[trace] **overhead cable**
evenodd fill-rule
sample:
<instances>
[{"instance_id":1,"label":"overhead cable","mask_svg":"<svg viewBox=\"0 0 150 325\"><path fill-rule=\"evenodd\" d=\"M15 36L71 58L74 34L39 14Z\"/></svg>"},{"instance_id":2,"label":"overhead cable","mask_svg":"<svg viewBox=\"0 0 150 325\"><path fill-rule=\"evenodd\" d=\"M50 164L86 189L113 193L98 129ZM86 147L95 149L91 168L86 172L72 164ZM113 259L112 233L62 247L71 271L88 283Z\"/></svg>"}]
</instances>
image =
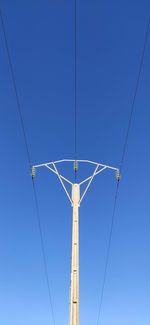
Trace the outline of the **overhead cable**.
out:
<instances>
[{"instance_id":1,"label":"overhead cable","mask_svg":"<svg viewBox=\"0 0 150 325\"><path fill-rule=\"evenodd\" d=\"M131 105L130 115L129 118L123 148L120 164L120 172L122 172L123 167L129 139L129 135L131 128L133 120L134 110L135 112L135 104L139 87L144 61L145 55L148 39L150 28L150 21L149 19L145 34L144 43L140 60L138 74L135 86L135 88ZM102 286L100 297L99 308L98 312L97 325L99 325L100 324L102 309L103 300L105 287L107 274L111 246L113 230L117 203L118 198L119 186L120 183L118 178L116 188L112 214L110 230L109 235L108 243L107 247L105 264L104 271Z\"/></svg>"},{"instance_id":2,"label":"overhead cable","mask_svg":"<svg viewBox=\"0 0 150 325\"><path fill-rule=\"evenodd\" d=\"M74 156L75 162L74 166L75 176L75 181L76 183L77 174L77 170L78 168L76 160L77 160L77 21L76 23L77 17L77 4L76 0L74 0Z\"/></svg>"},{"instance_id":3,"label":"overhead cable","mask_svg":"<svg viewBox=\"0 0 150 325\"><path fill-rule=\"evenodd\" d=\"M0 9L0 17L3 34L5 43L5 46L7 54L10 70L13 86L16 99L17 107L17 113L18 111L21 126L25 145L28 161L29 167L31 171L31 158L28 143L27 137L27 133L25 129L25 126L23 118L21 106L18 93L17 87L14 70L11 58L10 51L7 38L6 31L2 12ZM39 229L40 238L42 255L44 268L45 275L47 286L49 299L51 315L52 315L53 324L55 325L55 319L53 306L51 292L50 287L50 283L48 273L48 269L44 244L43 232L42 231L40 214L35 184L33 176L32 178L32 184L34 199L35 202L36 216Z\"/></svg>"},{"instance_id":4,"label":"overhead cable","mask_svg":"<svg viewBox=\"0 0 150 325\"><path fill-rule=\"evenodd\" d=\"M147 46L148 39L150 28L150 20L149 20L147 25L145 34L144 43L142 51L142 54L140 60L139 69L137 78L135 88L133 97L132 101L131 108L127 130L124 144L123 149L122 156L120 164L120 173L122 170L123 166L126 152L127 148L129 135L133 118L135 108L135 104L140 82L141 76L142 71L144 62L146 48Z\"/></svg>"}]
</instances>

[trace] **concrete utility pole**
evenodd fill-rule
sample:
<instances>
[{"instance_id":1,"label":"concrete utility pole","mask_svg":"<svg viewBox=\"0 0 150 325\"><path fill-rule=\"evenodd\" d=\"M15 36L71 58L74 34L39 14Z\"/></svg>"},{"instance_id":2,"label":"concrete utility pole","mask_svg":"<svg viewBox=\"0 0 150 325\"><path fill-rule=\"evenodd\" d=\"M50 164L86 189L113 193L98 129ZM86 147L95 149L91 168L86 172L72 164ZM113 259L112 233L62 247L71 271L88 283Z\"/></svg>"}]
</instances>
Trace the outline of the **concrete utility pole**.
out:
<instances>
[{"instance_id":1,"label":"concrete utility pole","mask_svg":"<svg viewBox=\"0 0 150 325\"><path fill-rule=\"evenodd\" d=\"M71 292L70 311L70 325L78 325L79 323L79 219L79 209L80 193L80 189L78 184L73 184L72 187L72 193L73 209L72 230L72 252L71 273Z\"/></svg>"},{"instance_id":2,"label":"concrete utility pole","mask_svg":"<svg viewBox=\"0 0 150 325\"><path fill-rule=\"evenodd\" d=\"M118 180L120 178L120 174L119 169L87 160L75 160L66 159L42 164L36 165L32 167L32 177L35 177L35 172L36 168L45 167L55 174L56 174L62 185L71 204L73 212L72 223L72 248L71 269L71 288L70 311L70 325L79 325L79 207L83 199L95 176L107 169L111 170L116 171L116 176ZM83 163L88 164L92 164L94 168L92 175L88 177L79 183L73 183L65 177L58 172L58 165L61 163L72 163L76 168L78 164ZM86 187L80 196L80 189L83 183L87 183ZM67 182L70 186L70 193L66 187L65 182Z\"/></svg>"}]
</instances>

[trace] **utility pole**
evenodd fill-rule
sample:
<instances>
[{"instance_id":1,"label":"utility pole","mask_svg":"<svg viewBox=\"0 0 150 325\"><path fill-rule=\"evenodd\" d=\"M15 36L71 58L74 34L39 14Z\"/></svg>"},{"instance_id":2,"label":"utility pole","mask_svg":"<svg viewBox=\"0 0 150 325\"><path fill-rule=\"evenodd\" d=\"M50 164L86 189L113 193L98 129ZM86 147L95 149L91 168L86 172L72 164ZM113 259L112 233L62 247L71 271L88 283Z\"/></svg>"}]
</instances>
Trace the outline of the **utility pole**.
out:
<instances>
[{"instance_id":1,"label":"utility pole","mask_svg":"<svg viewBox=\"0 0 150 325\"><path fill-rule=\"evenodd\" d=\"M70 310L70 325L79 325L79 208L81 203L95 176L107 169L112 170L116 172L116 178L120 180L120 173L118 168L113 167L87 160L79 160L63 159L65 160L60 160L52 162L45 163L33 166L32 169L32 177L35 177L35 171L37 168L44 167L48 168L52 172L57 176L60 182L63 187L72 207L72 246L71 267L71 287ZM72 163L76 168L78 164L84 163L87 164L92 164L94 168L93 172L90 176L78 183L74 183L59 173L58 166L62 163ZM80 194L80 190L83 184L87 184L82 194ZM70 193L66 187L65 182L67 182L70 186Z\"/></svg>"},{"instance_id":2,"label":"utility pole","mask_svg":"<svg viewBox=\"0 0 150 325\"><path fill-rule=\"evenodd\" d=\"M72 228L72 252L71 273L71 292L70 311L70 325L78 325L79 323L79 210L80 192L80 188L78 184L73 184L72 187L72 195L73 207Z\"/></svg>"}]
</instances>

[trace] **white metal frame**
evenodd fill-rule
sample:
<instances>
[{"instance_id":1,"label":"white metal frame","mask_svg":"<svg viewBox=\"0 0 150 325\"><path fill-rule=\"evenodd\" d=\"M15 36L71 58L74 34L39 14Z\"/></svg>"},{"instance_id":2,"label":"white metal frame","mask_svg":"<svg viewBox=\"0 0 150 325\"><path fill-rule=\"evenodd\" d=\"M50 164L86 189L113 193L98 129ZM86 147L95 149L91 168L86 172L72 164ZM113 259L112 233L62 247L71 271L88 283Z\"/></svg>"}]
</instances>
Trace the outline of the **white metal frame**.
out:
<instances>
[{"instance_id":1,"label":"white metal frame","mask_svg":"<svg viewBox=\"0 0 150 325\"><path fill-rule=\"evenodd\" d=\"M62 159L64 160L59 160L52 162L45 163L36 165L35 164L32 168L35 170L37 168L45 167L49 169L52 172L57 175L58 178L72 206L73 204L73 202L71 194L70 195L65 185L64 181L71 185L71 187L72 187L74 183L59 173L57 165L61 163L73 163L73 165L76 161L78 164L83 163L91 164L94 166L95 166L94 172L90 176L86 178L82 181L78 183L79 187L86 182L87 182L87 185L83 193L80 198L79 205L80 205L91 184L95 176L107 169L109 169L115 171L118 176L116 177L118 178L120 177L119 170L120 169L107 165L103 164L88 160L80 160L66 159Z\"/></svg>"}]
</instances>

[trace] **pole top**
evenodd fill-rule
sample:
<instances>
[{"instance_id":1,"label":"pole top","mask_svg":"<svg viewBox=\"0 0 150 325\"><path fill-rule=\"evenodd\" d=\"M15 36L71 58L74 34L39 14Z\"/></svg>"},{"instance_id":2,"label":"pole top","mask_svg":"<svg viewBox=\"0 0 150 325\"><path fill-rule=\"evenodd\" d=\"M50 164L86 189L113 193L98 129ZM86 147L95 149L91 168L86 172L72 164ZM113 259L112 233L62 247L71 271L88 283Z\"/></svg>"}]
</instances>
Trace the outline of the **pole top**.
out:
<instances>
[{"instance_id":1,"label":"pole top","mask_svg":"<svg viewBox=\"0 0 150 325\"><path fill-rule=\"evenodd\" d=\"M53 161L32 166L32 177L35 177L35 171L37 168L46 167L46 168L57 176L61 184L64 189L69 200L72 206L72 204L73 204L71 192L69 192L66 186L66 183L70 185L72 191L73 186L77 186L81 187L85 182L87 184L80 198L79 204L79 206L82 201L94 178L96 176L102 172L103 171L108 169L113 171L117 174L116 175L117 180L120 180L120 172L118 168L103 164L95 162L96 161L86 160L81 160L67 159L63 159L61 160ZM60 164L64 164L62 163L69 163L73 164L74 170L76 173L80 164L89 164L93 166L93 171L91 175L78 183L74 183L60 173L58 169L59 169Z\"/></svg>"}]
</instances>

